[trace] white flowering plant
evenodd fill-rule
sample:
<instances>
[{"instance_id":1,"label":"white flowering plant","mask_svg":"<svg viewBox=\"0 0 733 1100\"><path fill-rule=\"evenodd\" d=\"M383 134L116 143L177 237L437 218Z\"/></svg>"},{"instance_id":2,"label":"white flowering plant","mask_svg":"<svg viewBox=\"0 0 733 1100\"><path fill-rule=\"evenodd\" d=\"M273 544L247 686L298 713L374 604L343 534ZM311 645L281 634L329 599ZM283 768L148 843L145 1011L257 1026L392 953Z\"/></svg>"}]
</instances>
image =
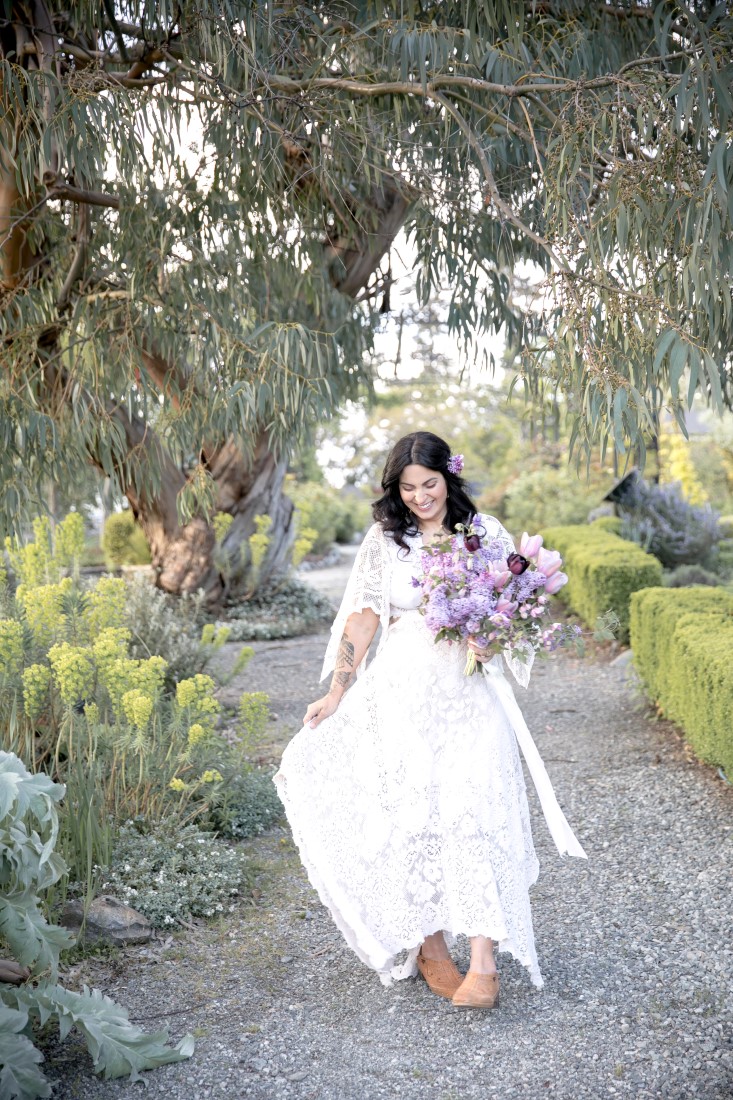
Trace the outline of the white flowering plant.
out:
<instances>
[{"instance_id":1,"label":"white flowering plant","mask_svg":"<svg viewBox=\"0 0 733 1100\"><path fill-rule=\"evenodd\" d=\"M232 912L252 884L252 868L243 852L193 824L179 829L160 824L151 829L146 822L139 820L122 826L113 854L111 865L103 874L103 890L113 894L142 913L159 929L179 927L194 918L212 918Z\"/></svg>"}]
</instances>

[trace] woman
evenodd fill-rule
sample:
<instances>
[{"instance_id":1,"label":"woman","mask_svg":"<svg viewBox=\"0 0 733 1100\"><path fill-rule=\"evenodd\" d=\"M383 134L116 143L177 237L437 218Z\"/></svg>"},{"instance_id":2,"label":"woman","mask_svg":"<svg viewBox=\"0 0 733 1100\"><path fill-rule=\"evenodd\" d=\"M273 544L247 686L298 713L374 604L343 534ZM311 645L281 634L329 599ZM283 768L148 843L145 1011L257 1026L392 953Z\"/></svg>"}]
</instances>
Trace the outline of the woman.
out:
<instances>
[{"instance_id":1,"label":"woman","mask_svg":"<svg viewBox=\"0 0 733 1100\"><path fill-rule=\"evenodd\" d=\"M383 496L372 505L375 521L360 548L331 636L322 676L334 669L329 692L307 708L303 727L287 748L275 780L310 880L352 949L388 983L420 971L432 991L462 1006L493 1008L498 1002L499 985L493 941L525 965L535 986L542 987L534 943L528 891L538 874L517 742L520 726L524 731L523 749L530 765L529 744L544 810L551 809L559 848L584 856L563 817L497 659L484 675L465 676L466 645L435 642L418 610L421 592L411 582L421 570L421 551L477 514L447 443L430 432L416 432L399 440L388 457L382 480ZM446 939L462 933L470 938L470 967L465 979L451 960ZM515 547L497 519L479 516L488 539L500 539L508 555ZM374 662L365 670L365 657L381 623L382 637ZM474 643L469 643L481 662L492 660ZM396 968L395 957L406 948L408 961Z\"/></svg>"}]
</instances>

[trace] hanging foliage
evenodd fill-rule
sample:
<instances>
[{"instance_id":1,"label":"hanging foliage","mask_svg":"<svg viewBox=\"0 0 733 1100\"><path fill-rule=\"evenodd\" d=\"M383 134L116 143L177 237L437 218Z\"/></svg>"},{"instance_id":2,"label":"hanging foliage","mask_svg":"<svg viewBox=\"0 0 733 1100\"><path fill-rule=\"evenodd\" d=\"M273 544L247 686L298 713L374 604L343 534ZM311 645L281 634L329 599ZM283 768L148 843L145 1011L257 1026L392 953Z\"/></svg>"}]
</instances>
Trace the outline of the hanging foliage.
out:
<instances>
[{"instance_id":1,"label":"hanging foliage","mask_svg":"<svg viewBox=\"0 0 733 1100\"><path fill-rule=\"evenodd\" d=\"M89 460L119 484L142 521L162 584L173 589L223 583L210 565L215 541L206 517L216 509L236 516L224 545L241 546L252 532L255 514L273 514L272 555L292 537L289 510L278 514L284 455L293 436L353 391L364 372L363 350L373 312L388 305L390 246L403 226L414 254L416 293L426 302L437 286L451 287L450 324L465 347L480 351L484 334L502 328L520 351L527 388L567 391L579 449L610 441L619 451L637 445L664 405L682 422L684 410L700 391L718 409L731 404L733 232L733 20L726 4L500 0L496 3L360 0L356 3L146 2L62 5L54 0L11 0L0 24L0 511L7 526L34 505L42 476L65 482ZM538 264L546 279L542 300L528 304L512 293L512 271L520 259ZM275 486L266 498L250 499L255 484Z\"/></svg>"}]
</instances>

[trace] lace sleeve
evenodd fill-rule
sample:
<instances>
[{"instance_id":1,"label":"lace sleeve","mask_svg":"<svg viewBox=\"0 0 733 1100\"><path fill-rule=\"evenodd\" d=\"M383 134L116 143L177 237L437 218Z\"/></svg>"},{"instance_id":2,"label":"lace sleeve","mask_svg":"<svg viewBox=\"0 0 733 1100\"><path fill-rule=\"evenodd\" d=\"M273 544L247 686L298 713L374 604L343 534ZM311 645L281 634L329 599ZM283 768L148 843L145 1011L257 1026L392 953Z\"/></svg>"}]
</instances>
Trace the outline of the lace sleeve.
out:
<instances>
[{"instance_id":1,"label":"lace sleeve","mask_svg":"<svg viewBox=\"0 0 733 1100\"><path fill-rule=\"evenodd\" d=\"M323 680L334 667L339 645L347 619L352 614L369 608L377 614L384 631L389 621L389 595L391 572L391 561L383 530L379 524L374 524L369 530L357 553L353 568L338 612L331 629L331 635L325 656L320 679ZM366 657L356 669L357 676L361 674L366 666Z\"/></svg>"},{"instance_id":2,"label":"lace sleeve","mask_svg":"<svg viewBox=\"0 0 733 1100\"><path fill-rule=\"evenodd\" d=\"M374 611L381 619L388 610L388 600L385 607L385 578L386 560L383 531L379 524L375 524L369 530L357 553L351 576L347 585L344 599L349 596L350 609L348 614L368 608Z\"/></svg>"},{"instance_id":3,"label":"lace sleeve","mask_svg":"<svg viewBox=\"0 0 733 1100\"><path fill-rule=\"evenodd\" d=\"M500 539L506 556L516 550L513 539L505 528L495 517L488 515L481 515L480 520L487 533L487 539Z\"/></svg>"}]
</instances>

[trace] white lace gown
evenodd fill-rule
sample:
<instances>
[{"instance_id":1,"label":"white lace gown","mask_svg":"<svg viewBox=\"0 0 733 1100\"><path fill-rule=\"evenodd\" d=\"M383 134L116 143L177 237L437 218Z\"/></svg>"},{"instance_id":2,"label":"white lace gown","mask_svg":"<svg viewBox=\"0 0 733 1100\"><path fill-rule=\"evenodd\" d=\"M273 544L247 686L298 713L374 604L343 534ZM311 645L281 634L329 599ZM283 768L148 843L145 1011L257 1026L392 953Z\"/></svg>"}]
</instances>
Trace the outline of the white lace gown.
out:
<instances>
[{"instance_id":1,"label":"white lace gown","mask_svg":"<svg viewBox=\"0 0 733 1100\"><path fill-rule=\"evenodd\" d=\"M414 958L425 936L440 930L456 934L490 936L527 968L532 982L541 988L528 892L540 868L533 845L516 729L523 721L505 680L497 691L498 657L492 663L492 675L465 676L466 645L434 641L417 609L421 594L410 582L421 569L419 537L411 539L407 555L375 524L360 547L324 663L324 674L331 669L347 617L368 606L380 617L383 631L379 650L369 669L362 668L334 714L314 729L304 726L287 746L275 781L308 877L353 951L387 983L415 972ZM513 542L497 520L483 516L488 538L502 538L509 553ZM578 848L571 854L584 855L556 807L567 833ZM396 967L396 956L407 950L407 961Z\"/></svg>"}]
</instances>

